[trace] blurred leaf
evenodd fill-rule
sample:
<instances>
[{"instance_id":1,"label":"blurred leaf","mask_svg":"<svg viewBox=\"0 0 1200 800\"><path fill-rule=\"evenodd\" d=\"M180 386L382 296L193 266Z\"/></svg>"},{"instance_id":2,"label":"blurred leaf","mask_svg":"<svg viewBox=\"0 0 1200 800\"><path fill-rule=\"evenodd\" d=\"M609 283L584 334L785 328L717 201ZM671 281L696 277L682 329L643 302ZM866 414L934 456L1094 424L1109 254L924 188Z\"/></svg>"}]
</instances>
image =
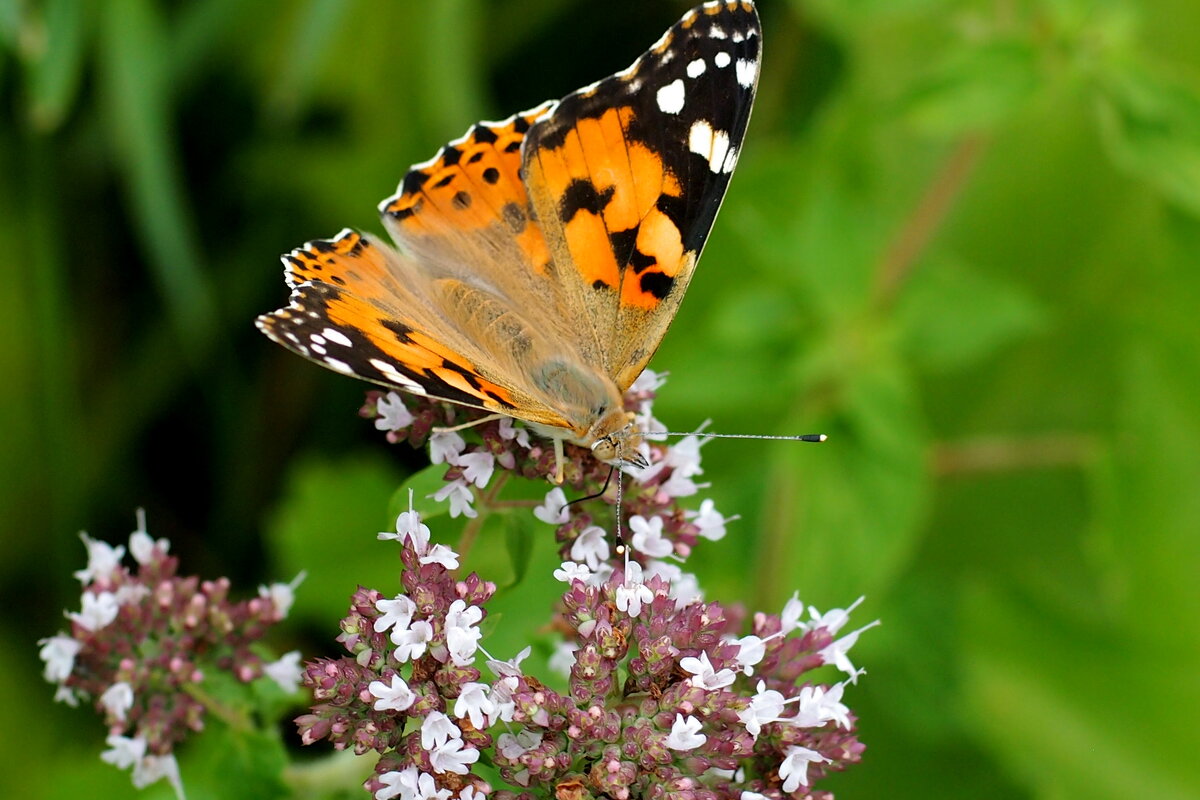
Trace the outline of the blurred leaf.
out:
<instances>
[{"instance_id":1,"label":"blurred leaf","mask_svg":"<svg viewBox=\"0 0 1200 800\"><path fill-rule=\"evenodd\" d=\"M1181 723L1181 710L1200 708L1200 686L1195 679L1197 662L1182 662L1155 649L1148 650L1129 638L1129 630L1088 630L1075 613L1082 607L1069 610L1040 607L994 591L979 591L971 598L964 611L966 682L969 708L978 736L990 743L1010 771L1034 790L1034 797L1112 799L1142 796L1165 800L1193 799L1200 784L1200 765L1194 757L1196 738L1189 725Z\"/></svg>"},{"instance_id":2,"label":"blurred leaf","mask_svg":"<svg viewBox=\"0 0 1200 800\"><path fill-rule=\"evenodd\" d=\"M1130 60L1108 69L1096 83L1101 126L1110 155L1118 166L1148 183L1195 215L1200 215L1200 89Z\"/></svg>"},{"instance_id":3,"label":"blurred leaf","mask_svg":"<svg viewBox=\"0 0 1200 800\"><path fill-rule=\"evenodd\" d=\"M321 73L332 46L344 36L341 26L352 5L341 0L305 0L307 2L295 4L294 17L290 22L291 40L286 48L281 67L276 74L268 103L274 116L285 119L294 117L306 104L316 76Z\"/></svg>"},{"instance_id":4,"label":"blurred leaf","mask_svg":"<svg viewBox=\"0 0 1200 800\"><path fill-rule=\"evenodd\" d=\"M529 568L533 549L534 526L535 520L531 510L522 510L502 515L507 548L513 572L513 579L506 588L516 587L522 582Z\"/></svg>"},{"instance_id":5,"label":"blurred leaf","mask_svg":"<svg viewBox=\"0 0 1200 800\"><path fill-rule=\"evenodd\" d=\"M283 797L290 795L281 778L287 763L287 755L279 736L274 730L267 731L250 728L235 728L219 724L209 724L181 767L189 796L212 796L234 800Z\"/></svg>"},{"instance_id":6,"label":"blurred leaf","mask_svg":"<svg viewBox=\"0 0 1200 800\"><path fill-rule=\"evenodd\" d=\"M105 7L99 57L106 87L107 120L112 146L119 154L135 213L140 223L137 231L149 253L149 259L184 351L194 356L205 350L216 324L211 293L200 266L201 261L177 163L169 113L172 104L165 79L168 74L167 30L151 0L111 0Z\"/></svg>"},{"instance_id":7,"label":"blurred leaf","mask_svg":"<svg viewBox=\"0 0 1200 800\"><path fill-rule=\"evenodd\" d=\"M853 373L827 390L837 405L822 418L814 410L802 414L805 426L830 434L829 441L817 448L780 448L766 477L763 544L758 560L759 590L757 607L772 607L794 590L815 605L847 604L859 595L880 592L907 562L917 542L929 487L925 466L925 438L919 427L920 416L910 378L901 366L882 352L847 366ZM826 397L819 389L813 394Z\"/></svg>"},{"instance_id":8,"label":"blurred leaf","mask_svg":"<svg viewBox=\"0 0 1200 800\"><path fill-rule=\"evenodd\" d=\"M1009 118L1039 85L1037 70L1037 53L1030 42L1015 38L960 45L911 88L901 104L901 111L920 131L946 137L989 129Z\"/></svg>"},{"instance_id":9,"label":"blurred leaf","mask_svg":"<svg viewBox=\"0 0 1200 800\"><path fill-rule=\"evenodd\" d=\"M1108 602L1130 632L1150 648L1187 655L1200 665L1200 629L1193 625L1180 626L1178 621L1200 619L1200 591L1196 590L1200 569L1200 538L1197 534L1200 504L1200 362L1193 344L1185 340L1167 345L1163 337L1138 343L1124 359L1121 403L1113 456L1094 477L1095 490L1100 502L1092 539L1094 560L1100 570ZM1145 613L1154 608L1164 613Z\"/></svg>"},{"instance_id":10,"label":"blurred leaf","mask_svg":"<svg viewBox=\"0 0 1200 800\"><path fill-rule=\"evenodd\" d=\"M896 313L903 348L917 364L932 370L949 370L963 367L983 359L1009 344L1040 329L1045 323L1045 310L1029 295L1017 287L978 272L958 262L936 261L926 264L912 273L902 291Z\"/></svg>"},{"instance_id":11,"label":"blurred leaf","mask_svg":"<svg viewBox=\"0 0 1200 800\"><path fill-rule=\"evenodd\" d=\"M301 615L325 618L342 610L357 585L388 587L395 585L401 566L397 549L375 539L378 532L394 530L394 516L385 516L385 509L399 479L394 468L381 459L359 455L334 461L311 458L295 463L288 476L284 493L267 527L265 541L272 554L276 580L287 581L303 570L308 574L296 593L296 611Z\"/></svg>"},{"instance_id":12,"label":"blurred leaf","mask_svg":"<svg viewBox=\"0 0 1200 800\"><path fill-rule=\"evenodd\" d=\"M82 66L87 34L91 26L90 5L82 0L48 0L44 5L44 47L29 64L30 119L39 130L48 131L58 127L74 101L82 75Z\"/></svg>"}]
</instances>

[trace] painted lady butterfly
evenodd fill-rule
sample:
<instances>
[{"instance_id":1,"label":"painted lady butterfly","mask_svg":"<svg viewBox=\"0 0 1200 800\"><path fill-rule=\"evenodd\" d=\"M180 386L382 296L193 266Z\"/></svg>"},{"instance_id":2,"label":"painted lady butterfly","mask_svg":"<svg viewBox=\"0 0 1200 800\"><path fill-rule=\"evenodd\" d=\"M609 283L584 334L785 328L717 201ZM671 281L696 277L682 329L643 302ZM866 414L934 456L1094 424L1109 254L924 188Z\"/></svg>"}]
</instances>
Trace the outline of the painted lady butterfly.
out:
<instances>
[{"instance_id":1,"label":"painted lady butterfly","mask_svg":"<svg viewBox=\"0 0 1200 800\"><path fill-rule=\"evenodd\" d=\"M380 211L398 250L371 235L345 230L332 240L314 241L284 257L285 278L292 290L289 306L258 318L258 327L274 341L330 369L371 382L520 419L554 441L560 482L564 441L591 448L596 458L611 464L644 466L639 436L623 406L622 395L643 371L676 314L731 178L751 111L759 69L761 42L758 14L750 0L721 0L693 8L629 68L582 89L499 122L480 122L425 163L414 165Z\"/></svg>"}]
</instances>

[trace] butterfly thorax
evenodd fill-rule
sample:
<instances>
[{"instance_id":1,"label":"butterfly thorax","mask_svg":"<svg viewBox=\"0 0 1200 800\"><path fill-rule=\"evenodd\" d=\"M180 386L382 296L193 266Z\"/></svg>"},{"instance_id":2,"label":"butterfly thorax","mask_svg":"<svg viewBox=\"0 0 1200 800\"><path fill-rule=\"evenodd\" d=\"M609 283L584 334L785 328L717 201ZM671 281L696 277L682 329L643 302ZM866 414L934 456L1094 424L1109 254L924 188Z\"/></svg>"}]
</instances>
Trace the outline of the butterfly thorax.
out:
<instances>
[{"instance_id":1,"label":"butterfly thorax","mask_svg":"<svg viewBox=\"0 0 1200 800\"><path fill-rule=\"evenodd\" d=\"M590 449L598 460L615 465L645 466L645 460L639 449L641 438L635 430L629 413L625 409L621 393L610 377L585 365L582 361L572 358L553 359L531 371L537 386L543 393L548 405L557 409L570 424L568 431L558 427L534 424L535 429L545 437L567 441Z\"/></svg>"}]
</instances>

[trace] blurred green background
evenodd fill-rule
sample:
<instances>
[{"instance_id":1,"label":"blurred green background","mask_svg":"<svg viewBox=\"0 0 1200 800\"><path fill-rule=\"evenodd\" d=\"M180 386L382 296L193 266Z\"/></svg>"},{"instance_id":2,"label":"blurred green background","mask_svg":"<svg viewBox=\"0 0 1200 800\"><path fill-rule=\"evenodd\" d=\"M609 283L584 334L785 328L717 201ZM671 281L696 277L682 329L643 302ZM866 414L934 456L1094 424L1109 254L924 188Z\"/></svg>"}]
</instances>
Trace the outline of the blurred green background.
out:
<instances>
[{"instance_id":1,"label":"blurred green background","mask_svg":"<svg viewBox=\"0 0 1200 800\"><path fill-rule=\"evenodd\" d=\"M827 446L729 441L706 446L707 495L743 519L692 560L711 596L776 610L793 590L823 610L868 596L855 621L884 620L852 653L870 673L846 694L868 748L863 765L825 784L842 798L1197 798L1200 789L1200 251L1200 3L1190 0L762 0L765 59L758 102L737 173L691 292L652 367L672 373L656 410L677 431L711 418L717 432L830 433ZM374 209L408 168L479 118L501 118L626 66L690 5L686 2L222 0L0 0L0 249L8 253L0 286L0 521L0 707L4 797L134 796L127 775L99 762L103 726L88 710L52 706L33 642L62 628L61 608L78 606L79 530L122 541L144 505L153 535L170 537L188 573L231 576L245 590L310 569L288 642L332 652L337 619L356 583L394 587L394 565L380 565L372 534L388 526L387 499L423 455L388 445L355 413L365 388L286 353L253 330L252 318L286 299L277 254L346 226L381 231Z\"/></svg>"}]
</instances>

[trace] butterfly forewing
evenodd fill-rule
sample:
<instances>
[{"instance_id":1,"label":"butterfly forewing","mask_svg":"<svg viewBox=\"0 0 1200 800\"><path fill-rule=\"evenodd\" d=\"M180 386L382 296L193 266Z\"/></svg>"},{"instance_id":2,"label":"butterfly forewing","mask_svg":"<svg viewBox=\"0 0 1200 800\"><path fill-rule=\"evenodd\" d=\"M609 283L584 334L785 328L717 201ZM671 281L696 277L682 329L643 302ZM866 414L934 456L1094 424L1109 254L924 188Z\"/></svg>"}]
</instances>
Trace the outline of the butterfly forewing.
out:
<instances>
[{"instance_id":1,"label":"butterfly forewing","mask_svg":"<svg viewBox=\"0 0 1200 800\"><path fill-rule=\"evenodd\" d=\"M757 80L761 41L758 17L752 4L736 2L707 4L690 12L629 68L565 98L533 127L525 139L525 180L544 235L557 260L577 265L561 278L583 313L605 370L623 392L642 372L676 313L728 185L748 122Z\"/></svg>"}]
</instances>

